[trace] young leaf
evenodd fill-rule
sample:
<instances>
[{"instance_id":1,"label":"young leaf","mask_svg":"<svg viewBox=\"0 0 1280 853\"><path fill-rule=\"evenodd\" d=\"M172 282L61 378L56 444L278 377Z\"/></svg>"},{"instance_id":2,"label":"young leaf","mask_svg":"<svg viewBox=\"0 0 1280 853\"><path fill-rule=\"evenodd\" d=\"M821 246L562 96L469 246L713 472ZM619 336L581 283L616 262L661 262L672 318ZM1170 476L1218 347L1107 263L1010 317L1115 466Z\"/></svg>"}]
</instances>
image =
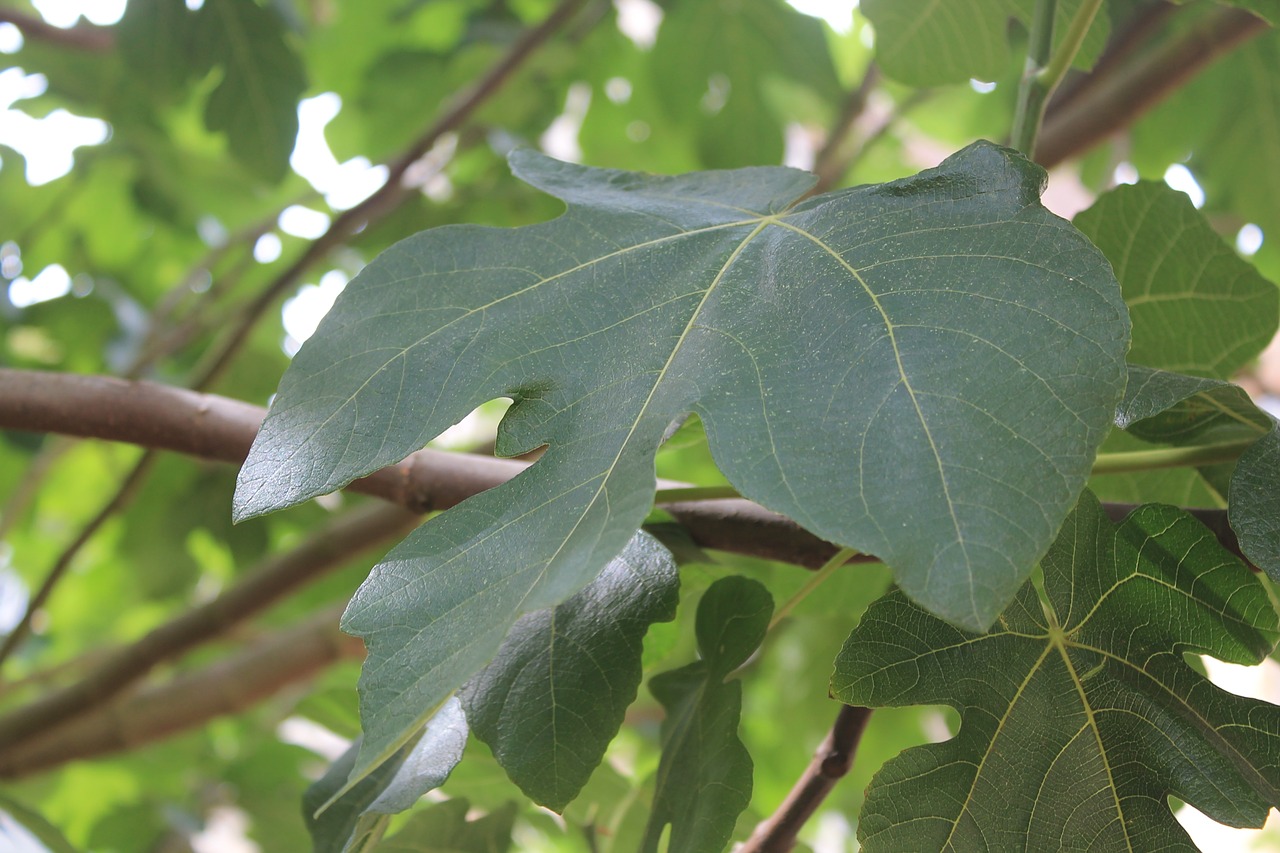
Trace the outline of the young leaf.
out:
<instances>
[{"instance_id":1,"label":"young leaf","mask_svg":"<svg viewBox=\"0 0 1280 853\"><path fill-rule=\"evenodd\" d=\"M342 853L370 850L386 830L387 816L407 810L425 793L442 785L461 758L467 739L467 723L458 699L449 699L436 714L416 742L406 743L392 759L385 762L357 784L343 791L360 749L358 740L332 764L323 777L309 787L303 796L303 816L313 840L313 853Z\"/></svg>"},{"instance_id":2,"label":"young leaf","mask_svg":"<svg viewBox=\"0 0 1280 853\"><path fill-rule=\"evenodd\" d=\"M559 812L575 798L599 762L618 729L642 679L641 660L643 638L650 624L674 619L679 596L679 578L671 555L649 535L640 532L592 584L556 607L526 615L512 629L494 660L459 692L472 730L491 750L512 779L533 801Z\"/></svg>"},{"instance_id":3,"label":"young leaf","mask_svg":"<svg viewBox=\"0 0 1280 853\"><path fill-rule=\"evenodd\" d=\"M561 219L517 229L446 227L416 235L385 252L356 277L293 361L239 478L236 513L242 518L323 494L410 453L486 400L505 394L516 399L499 430L498 452L509 456L547 444L543 458L517 478L441 514L393 550L354 597L343 624L370 647L360 689L367 738L357 774L390 755L427 712L489 660L519 615L555 605L592 580L632 537L653 501L655 452L670 422L691 409L699 414L721 469L738 490L826 539L883 557L907 592L944 617L977 629L994 619L1044 552L1082 485L1122 392L1128 320L1108 264L1078 232L1037 204L1045 173L1010 150L979 142L915 177L796 202L814 178L782 167L660 177L574 166L521 150L511 160L519 177L570 202Z\"/></svg>"},{"instance_id":4,"label":"young leaf","mask_svg":"<svg viewBox=\"0 0 1280 853\"><path fill-rule=\"evenodd\" d=\"M663 749L651 812L641 853L655 853L665 827L671 825L667 849L687 853L719 853L726 847L739 813L749 804L752 784L752 760L737 735L741 703L741 684L736 681L724 682L727 675L747 660L764 638L773 609L771 596L759 582L736 575L716 581L704 594L698 606L696 625L700 661L652 678L649 688L668 712L662 730Z\"/></svg>"},{"instance_id":5,"label":"young leaf","mask_svg":"<svg viewBox=\"0 0 1280 853\"><path fill-rule=\"evenodd\" d=\"M858 829L864 850L1060 850L1068 840L1079 849L1195 851L1165 802L1172 795L1232 826L1259 826L1280 799L1280 707L1222 692L1187 665L1181 654L1194 651L1235 663L1257 663L1271 651L1277 639L1277 617L1261 584L1199 524L1176 507L1145 505L1115 527L1087 491L1044 560L1044 601L1029 582L988 634L966 633L927 614L896 591L872 605L838 657L832 691L843 702L872 706L949 703L961 713L961 731L950 741L906 750L874 777Z\"/></svg>"},{"instance_id":6,"label":"young leaf","mask_svg":"<svg viewBox=\"0 0 1280 853\"><path fill-rule=\"evenodd\" d=\"M1116 425L1145 440L1183 446L1225 442L1253 442L1243 451L1230 475L1228 517L1243 553L1274 580L1280 580L1280 479L1280 432L1275 418L1259 409L1242 389L1224 381L1199 378L1132 365L1126 396L1117 410Z\"/></svg>"},{"instance_id":7,"label":"young leaf","mask_svg":"<svg viewBox=\"0 0 1280 853\"><path fill-rule=\"evenodd\" d=\"M1274 336L1280 317L1280 292L1220 238L1186 195L1162 183L1145 182L1119 187L1102 195L1091 208L1075 216L1074 223L1109 258L1119 282L1133 322L1131 362L1172 371L1227 378L1260 352Z\"/></svg>"}]
</instances>

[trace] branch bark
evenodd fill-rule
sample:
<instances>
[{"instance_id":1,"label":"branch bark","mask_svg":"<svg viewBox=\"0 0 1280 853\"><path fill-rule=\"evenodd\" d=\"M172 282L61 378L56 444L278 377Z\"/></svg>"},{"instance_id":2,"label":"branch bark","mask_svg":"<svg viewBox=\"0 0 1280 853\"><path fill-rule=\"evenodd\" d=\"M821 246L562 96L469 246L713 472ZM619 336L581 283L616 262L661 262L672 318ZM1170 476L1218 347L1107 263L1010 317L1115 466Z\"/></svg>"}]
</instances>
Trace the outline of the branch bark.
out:
<instances>
[{"instance_id":1,"label":"branch bark","mask_svg":"<svg viewBox=\"0 0 1280 853\"><path fill-rule=\"evenodd\" d=\"M70 761L136 748L221 716L241 712L289 685L311 677L338 660L363 658L364 646L358 639L342 634L337 628L342 606L324 609L294 626L266 636L232 656L202 669L135 693L95 713L41 737L32 738L0 753L0 779L24 776Z\"/></svg>"},{"instance_id":2,"label":"branch bark","mask_svg":"<svg viewBox=\"0 0 1280 853\"><path fill-rule=\"evenodd\" d=\"M84 24L69 28L56 27L39 18L11 9L0 8L0 23L7 23L17 27L24 39L46 42L73 49L94 52L105 52L114 49L114 38L107 29Z\"/></svg>"},{"instance_id":3,"label":"branch bark","mask_svg":"<svg viewBox=\"0 0 1280 853\"><path fill-rule=\"evenodd\" d=\"M793 849L799 832L841 778L847 774L853 763L859 742L872 711L864 707L841 706L832 728L815 753L811 762L776 812L758 825L746 843L739 849L738 853L785 853Z\"/></svg>"},{"instance_id":4,"label":"branch bark","mask_svg":"<svg viewBox=\"0 0 1280 853\"><path fill-rule=\"evenodd\" d=\"M0 755L33 738L45 736L70 721L92 713L148 674L154 667L220 635L304 585L341 566L363 552L407 533L422 520L420 516L397 506L377 505L349 513L308 536L302 544L287 553L269 558L218 597L183 614L102 660L80 681L44 695L0 718Z\"/></svg>"},{"instance_id":5,"label":"branch bark","mask_svg":"<svg viewBox=\"0 0 1280 853\"><path fill-rule=\"evenodd\" d=\"M127 442L235 464L243 462L266 410L232 399L140 381L0 368L0 429L49 432ZM666 504L662 507L684 526L695 543L702 547L769 558L811 568L821 567L839 549L805 531L793 521L742 498ZM425 449L350 484L347 489L381 498L416 512L443 510L512 478L529 466L526 462ZM1223 509L1190 509L1191 513L1213 530L1225 547L1241 556ZM1128 504L1107 504L1113 517L1122 517L1134 508Z\"/></svg>"},{"instance_id":6,"label":"branch bark","mask_svg":"<svg viewBox=\"0 0 1280 853\"><path fill-rule=\"evenodd\" d=\"M1266 22L1250 13L1238 9L1222 8L1209 13L1202 24L1176 35L1119 67L1107 67L1104 74L1097 71L1073 89L1070 98L1050 105L1036 148L1036 160L1048 169L1089 149L1110 135L1127 127L1215 61L1239 45L1269 29Z\"/></svg>"}]
</instances>

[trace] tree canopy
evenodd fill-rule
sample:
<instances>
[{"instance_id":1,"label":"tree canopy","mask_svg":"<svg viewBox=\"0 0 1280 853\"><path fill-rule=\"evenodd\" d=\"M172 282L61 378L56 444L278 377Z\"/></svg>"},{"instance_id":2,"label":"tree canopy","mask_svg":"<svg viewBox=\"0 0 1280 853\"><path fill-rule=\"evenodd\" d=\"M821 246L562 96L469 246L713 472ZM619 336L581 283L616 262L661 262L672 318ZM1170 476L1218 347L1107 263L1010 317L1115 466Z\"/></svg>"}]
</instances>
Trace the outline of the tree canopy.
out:
<instances>
[{"instance_id":1,"label":"tree canopy","mask_svg":"<svg viewBox=\"0 0 1280 853\"><path fill-rule=\"evenodd\" d=\"M783 0L128 0L118 20L64 26L52 4L14 0L0 14L0 377L0 847L56 851L233 850L629 851L1001 849L1192 849L1225 843L1170 811L1184 801L1223 825L1257 828L1280 802L1280 706L1214 687L1217 662L1273 665L1280 575L1280 375L1268 350L1280 315L1280 5L1274 0L873 0L792 4Z\"/></svg>"}]
</instances>

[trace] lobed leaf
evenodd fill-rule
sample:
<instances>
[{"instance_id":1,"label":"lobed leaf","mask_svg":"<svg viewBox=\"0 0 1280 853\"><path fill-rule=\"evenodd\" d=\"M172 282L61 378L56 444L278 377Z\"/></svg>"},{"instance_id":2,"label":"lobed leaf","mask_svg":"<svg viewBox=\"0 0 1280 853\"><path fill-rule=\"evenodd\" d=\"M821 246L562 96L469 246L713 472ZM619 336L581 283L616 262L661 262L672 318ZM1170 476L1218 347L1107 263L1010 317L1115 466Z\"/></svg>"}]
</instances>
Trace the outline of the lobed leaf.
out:
<instances>
[{"instance_id":1,"label":"lobed leaf","mask_svg":"<svg viewBox=\"0 0 1280 853\"><path fill-rule=\"evenodd\" d=\"M874 603L839 655L833 680L834 695L850 705L952 704L961 714L960 732L950 741L908 750L884 766L872 781L858 830L865 850L1195 850L1165 801L1175 795L1224 824L1257 827L1280 800L1280 708L1220 691L1187 664L1182 653L1199 652L1233 663L1257 663L1271 651L1279 634L1276 615L1261 584L1198 523L1173 506L1143 505L1117 526L1109 522L1096 498L1086 492L1044 560L1044 596L1028 583L990 632L975 635L928 615L897 591Z\"/></svg>"},{"instance_id":2,"label":"lobed leaf","mask_svg":"<svg viewBox=\"0 0 1280 853\"><path fill-rule=\"evenodd\" d=\"M527 615L514 625L494 660L466 684L460 694L472 732L488 746L510 777L528 797L558 813L579 794L620 727L642 679L641 659L644 634L653 622L674 620L679 596L679 578L672 556L650 535L640 532L594 582L558 606Z\"/></svg>"},{"instance_id":3,"label":"lobed leaf","mask_svg":"<svg viewBox=\"0 0 1280 853\"><path fill-rule=\"evenodd\" d=\"M1051 541L1085 479L1123 388L1128 323L1110 267L1080 234L1037 204L1045 173L1010 150L979 142L916 177L798 201L813 177L785 168L758 168L666 178L568 165L525 150L511 157L517 175L570 204L557 221L515 229L447 227L421 233L388 250L354 279L288 370L238 481L236 513L241 518L305 500L402 458L488 399L504 394L515 399L500 428L497 452L511 456L546 444L542 459L517 478L443 513L394 548L353 599L343 623L370 647L360 689L366 739L356 776L388 757L438 703L487 662L519 615L555 605L594 579L640 527L653 499L655 452L670 423L691 410L702 418L716 462L740 493L794 519L819 536L884 558L907 593L947 619L978 629L994 620Z\"/></svg>"},{"instance_id":4,"label":"lobed leaf","mask_svg":"<svg viewBox=\"0 0 1280 853\"><path fill-rule=\"evenodd\" d=\"M754 652L765 635L773 610L772 598L761 583L741 576L731 576L712 583L699 602L696 623L701 661L652 678L649 688L668 712L662 730L663 751L657 774L653 805L640 851L654 853L668 823L671 829L666 849L690 853L720 853L728 843L738 816L751 800L752 761L737 735L741 704L741 683L724 679Z\"/></svg>"}]
</instances>

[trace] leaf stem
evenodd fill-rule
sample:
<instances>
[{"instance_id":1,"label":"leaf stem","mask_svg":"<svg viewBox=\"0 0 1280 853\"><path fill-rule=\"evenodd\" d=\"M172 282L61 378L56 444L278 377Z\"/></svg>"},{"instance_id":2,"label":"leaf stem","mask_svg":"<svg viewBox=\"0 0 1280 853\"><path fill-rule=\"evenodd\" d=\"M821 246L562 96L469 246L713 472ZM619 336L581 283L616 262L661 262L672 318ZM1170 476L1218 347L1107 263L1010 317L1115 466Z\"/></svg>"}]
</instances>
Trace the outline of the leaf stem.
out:
<instances>
[{"instance_id":1,"label":"leaf stem","mask_svg":"<svg viewBox=\"0 0 1280 853\"><path fill-rule=\"evenodd\" d=\"M844 548L839 551L811 576L809 580L779 608L775 611L767 630L771 630L790 614L792 610L833 574L837 570L860 553L854 549Z\"/></svg>"},{"instance_id":2,"label":"leaf stem","mask_svg":"<svg viewBox=\"0 0 1280 853\"><path fill-rule=\"evenodd\" d=\"M740 494L732 486L726 485L718 486L700 486L676 487L656 490L654 500L655 504L671 503L689 501L701 501L739 498Z\"/></svg>"},{"instance_id":3,"label":"leaf stem","mask_svg":"<svg viewBox=\"0 0 1280 853\"><path fill-rule=\"evenodd\" d=\"M1055 51L1053 47L1053 33L1057 4L1056 0L1038 0L1032 20L1027 60L1020 86L1011 144L1029 158L1034 159L1036 143L1049 99L1068 71L1101 5L1103 0L1084 0L1068 26L1067 32Z\"/></svg>"},{"instance_id":4,"label":"leaf stem","mask_svg":"<svg viewBox=\"0 0 1280 853\"><path fill-rule=\"evenodd\" d=\"M1027 56L1019 89L1011 141L1013 146L1029 158L1033 158L1035 141L1042 119L1049 92L1045 90L1040 74L1050 61L1053 29L1056 12L1056 0L1038 0L1033 14Z\"/></svg>"},{"instance_id":5,"label":"leaf stem","mask_svg":"<svg viewBox=\"0 0 1280 853\"><path fill-rule=\"evenodd\" d=\"M1257 439L1247 439L1200 446L1163 448L1148 450L1099 454L1092 471L1093 475L1104 474L1128 473L1169 468L1199 466L1234 461Z\"/></svg>"}]
</instances>

